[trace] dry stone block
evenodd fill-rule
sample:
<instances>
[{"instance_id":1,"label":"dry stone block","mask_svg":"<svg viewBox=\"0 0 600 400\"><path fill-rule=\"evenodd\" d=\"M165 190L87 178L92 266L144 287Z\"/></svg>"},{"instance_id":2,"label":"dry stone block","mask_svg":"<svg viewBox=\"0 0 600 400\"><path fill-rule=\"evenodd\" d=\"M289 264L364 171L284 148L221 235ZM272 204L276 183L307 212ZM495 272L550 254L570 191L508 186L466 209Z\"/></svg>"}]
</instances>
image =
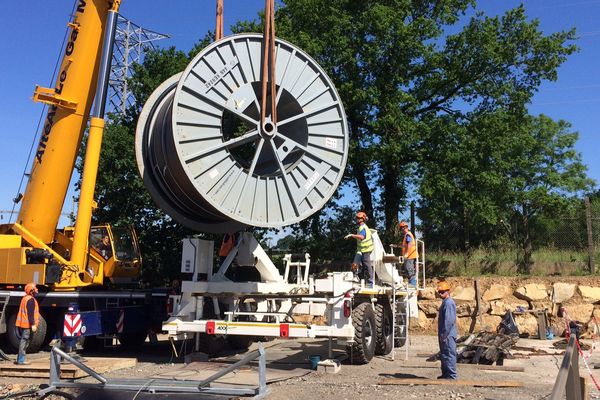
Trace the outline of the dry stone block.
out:
<instances>
[{"instance_id":1,"label":"dry stone block","mask_svg":"<svg viewBox=\"0 0 600 400\"><path fill-rule=\"evenodd\" d=\"M565 307L567 311L567 314L570 320L576 320L585 323L589 321L592 316L594 309L594 304L591 303L572 305Z\"/></svg>"},{"instance_id":2,"label":"dry stone block","mask_svg":"<svg viewBox=\"0 0 600 400\"><path fill-rule=\"evenodd\" d=\"M461 318L457 318L457 323L456 327L459 334L460 335L467 333L468 333L470 327L472 322L472 318L470 317L459 317Z\"/></svg>"},{"instance_id":3,"label":"dry stone block","mask_svg":"<svg viewBox=\"0 0 600 400\"><path fill-rule=\"evenodd\" d=\"M527 309L529 308L529 304L526 300L520 299L516 297L511 295L503 299L503 301L506 305L507 309L507 311L515 311L518 307L522 307L523 309Z\"/></svg>"},{"instance_id":4,"label":"dry stone block","mask_svg":"<svg viewBox=\"0 0 600 400\"><path fill-rule=\"evenodd\" d=\"M427 330L431 328L432 327L433 319L427 317L427 316L423 311L419 310L419 314L417 324L421 329Z\"/></svg>"},{"instance_id":5,"label":"dry stone block","mask_svg":"<svg viewBox=\"0 0 600 400\"><path fill-rule=\"evenodd\" d=\"M553 284L552 301L555 303L563 303L570 299L574 296L575 292L576 285L574 284L559 282Z\"/></svg>"},{"instance_id":6,"label":"dry stone block","mask_svg":"<svg viewBox=\"0 0 600 400\"><path fill-rule=\"evenodd\" d=\"M452 293L452 298L456 301L474 301L476 300L475 295L475 289L472 287L467 287L457 286Z\"/></svg>"},{"instance_id":7,"label":"dry stone block","mask_svg":"<svg viewBox=\"0 0 600 400\"><path fill-rule=\"evenodd\" d=\"M458 317L472 316L474 312L475 308L475 304L467 303L462 303L457 305L456 312Z\"/></svg>"},{"instance_id":8,"label":"dry stone block","mask_svg":"<svg viewBox=\"0 0 600 400\"><path fill-rule=\"evenodd\" d=\"M491 301L490 304L490 309L489 314L499 316L503 316L509 308L507 304L500 300L495 300L497 301Z\"/></svg>"},{"instance_id":9,"label":"dry stone block","mask_svg":"<svg viewBox=\"0 0 600 400\"><path fill-rule=\"evenodd\" d=\"M422 290L419 291L419 299L428 300L436 300L436 293L435 288L431 287L427 287Z\"/></svg>"},{"instance_id":10,"label":"dry stone block","mask_svg":"<svg viewBox=\"0 0 600 400\"><path fill-rule=\"evenodd\" d=\"M481 316L481 323L480 330L493 331L495 332L502 319L500 316L494 315L486 315L488 314Z\"/></svg>"},{"instance_id":11,"label":"dry stone block","mask_svg":"<svg viewBox=\"0 0 600 400\"><path fill-rule=\"evenodd\" d=\"M435 317L438 313L439 308L441 304L439 301L429 300L418 301L418 306L420 310L421 311L429 317Z\"/></svg>"},{"instance_id":12,"label":"dry stone block","mask_svg":"<svg viewBox=\"0 0 600 400\"><path fill-rule=\"evenodd\" d=\"M524 313L526 314L515 315L515 321L518 327L520 333L528 333L531 335L538 335L538 323L536 317L529 313Z\"/></svg>"},{"instance_id":13,"label":"dry stone block","mask_svg":"<svg viewBox=\"0 0 600 400\"><path fill-rule=\"evenodd\" d=\"M585 298L595 300L595 301L600 300L600 288L598 287L583 286L579 286L578 289L581 296Z\"/></svg>"},{"instance_id":14,"label":"dry stone block","mask_svg":"<svg viewBox=\"0 0 600 400\"><path fill-rule=\"evenodd\" d=\"M515 291L513 294L518 298L529 301L544 300L548 298L548 293L546 288L544 284L531 283L517 289Z\"/></svg>"},{"instance_id":15,"label":"dry stone block","mask_svg":"<svg viewBox=\"0 0 600 400\"><path fill-rule=\"evenodd\" d=\"M501 299L511 294L511 289L504 285L492 284L489 289L485 291L482 297L483 301L489 301Z\"/></svg>"}]
</instances>

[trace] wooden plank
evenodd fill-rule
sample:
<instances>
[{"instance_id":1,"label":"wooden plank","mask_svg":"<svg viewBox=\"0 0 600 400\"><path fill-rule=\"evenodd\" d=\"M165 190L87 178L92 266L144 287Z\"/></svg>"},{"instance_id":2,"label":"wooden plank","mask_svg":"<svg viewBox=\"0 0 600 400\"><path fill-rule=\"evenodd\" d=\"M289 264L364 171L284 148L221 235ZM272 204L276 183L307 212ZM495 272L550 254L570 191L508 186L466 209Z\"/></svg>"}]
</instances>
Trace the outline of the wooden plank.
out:
<instances>
[{"instance_id":1,"label":"wooden plank","mask_svg":"<svg viewBox=\"0 0 600 400\"><path fill-rule=\"evenodd\" d=\"M499 387L503 388L514 387L521 387L525 386L522 382L509 380L497 381L466 380L436 379L401 378L387 378L379 381L378 384L383 385L433 385L456 386L490 387Z\"/></svg>"},{"instance_id":2,"label":"wooden plank","mask_svg":"<svg viewBox=\"0 0 600 400\"><path fill-rule=\"evenodd\" d=\"M469 369L486 370L495 371L518 372L524 372L526 368L518 366L498 365L485 365L475 364L457 363L457 367L460 369ZM440 362L434 362L436 363L422 364L400 364L404 368L440 368Z\"/></svg>"},{"instance_id":3,"label":"wooden plank","mask_svg":"<svg viewBox=\"0 0 600 400\"><path fill-rule=\"evenodd\" d=\"M47 378L49 378L49 374L50 366L49 359L32 359L30 365L16 365L11 362L0 363L0 376L5 377ZM136 358L119 358L96 357L92 358L87 358L83 363L98 373L104 373L119 369L135 367L137 363ZM71 364L61 364L61 378L66 379L75 379L87 376L88 374Z\"/></svg>"}]
</instances>

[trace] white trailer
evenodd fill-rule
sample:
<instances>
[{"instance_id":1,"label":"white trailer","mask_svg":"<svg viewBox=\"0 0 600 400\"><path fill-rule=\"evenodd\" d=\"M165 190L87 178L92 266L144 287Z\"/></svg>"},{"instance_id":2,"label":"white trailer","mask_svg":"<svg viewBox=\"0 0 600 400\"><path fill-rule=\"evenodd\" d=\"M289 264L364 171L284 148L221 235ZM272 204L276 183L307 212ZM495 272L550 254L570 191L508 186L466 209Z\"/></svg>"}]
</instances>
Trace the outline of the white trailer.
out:
<instances>
[{"instance_id":1,"label":"white trailer","mask_svg":"<svg viewBox=\"0 0 600 400\"><path fill-rule=\"evenodd\" d=\"M355 279L352 272L332 272L323 277L317 278L310 274L310 255L304 254L299 257L288 254L284 258L285 271L280 272L253 236L248 233L241 234L234 248L217 271L213 273L213 242L199 239L185 239L183 248L182 271L192 273L193 279L182 283L182 296L172 296L177 303L173 315L162 326L172 337L180 339L196 335L196 349L211 354L218 352L225 343L238 347L246 347L257 338L330 338L346 345L349 356L354 363L367 363L376 355L385 355L406 344L409 317L417 312L416 304L419 282L424 282L424 244L418 240L419 257L417 261L418 279L417 287L409 287L397 271L402 258L386 253L376 231L372 230L375 247L373 254L377 285L370 287ZM256 280L244 280L243 276L251 275L256 274Z\"/></svg>"}]
</instances>

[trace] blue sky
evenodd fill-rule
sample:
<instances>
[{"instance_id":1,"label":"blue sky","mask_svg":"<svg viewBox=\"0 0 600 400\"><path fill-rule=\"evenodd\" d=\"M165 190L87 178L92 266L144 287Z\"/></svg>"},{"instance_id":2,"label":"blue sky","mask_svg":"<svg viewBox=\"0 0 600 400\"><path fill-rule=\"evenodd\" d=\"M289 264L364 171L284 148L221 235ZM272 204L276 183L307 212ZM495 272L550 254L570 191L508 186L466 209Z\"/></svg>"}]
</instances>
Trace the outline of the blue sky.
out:
<instances>
[{"instance_id":1,"label":"blue sky","mask_svg":"<svg viewBox=\"0 0 600 400\"><path fill-rule=\"evenodd\" d=\"M35 85L52 86L51 77L74 0L31 0L7 2L3 6L2 40L0 40L0 92L0 118L2 125L0 132L0 210L10 210L23 173L42 107L31 100ZM575 27L580 38L576 41L581 50L570 57L560 69L558 82L544 83L529 109L532 114L543 113L553 118L570 121L580 137L577 147L589 169L589 176L600 183L600 127L600 114L595 111L600 104L600 31L600 0L526 0L524 2L529 18L539 18L541 28L545 34ZM123 0L121 10L123 15L139 25L157 32L168 34L172 37L161 42L162 46L175 46L186 51L210 29L214 29L215 0L177 1L149 0ZM264 0L225 0L225 27L240 19L253 19L264 6ZM478 0L478 8L491 16L522 3L516 0ZM66 201L65 211L71 211L70 194ZM0 223L8 222L8 215L4 214Z\"/></svg>"}]
</instances>

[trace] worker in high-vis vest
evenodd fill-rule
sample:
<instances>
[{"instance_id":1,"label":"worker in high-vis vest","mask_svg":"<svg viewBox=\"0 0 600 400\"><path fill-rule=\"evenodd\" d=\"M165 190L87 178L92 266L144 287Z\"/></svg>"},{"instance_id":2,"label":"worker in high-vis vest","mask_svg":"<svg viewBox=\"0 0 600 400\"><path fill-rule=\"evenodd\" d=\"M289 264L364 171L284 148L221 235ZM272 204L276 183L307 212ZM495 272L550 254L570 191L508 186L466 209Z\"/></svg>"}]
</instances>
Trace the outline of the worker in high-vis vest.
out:
<instances>
[{"instance_id":1,"label":"worker in high-vis vest","mask_svg":"<svg viewBox=\"0 0 600 400\"><path fill-rule=\"evenodd\" d=\"M417 284L417 275L416 268L417 250L416 241L414 235L410 232L407 222L401 221L398 226L399 226L403 238L402 245L402 254L404 261L403 266L404 270L408 276L409 280L409 285L416 286Z\"/></svg>"},{"instance_id":2,"label":"worker in high-vis vest","mask_svg":"<svg viewBox=\"0 0 600 400\"><path fill-rule=\"evenodd\" d=\"M26 350L28 346L31 335L37 331L40 321L39 306L35 296L39 291L34 283L29 283L24 287L25 295L22 299L20 305L15 324L21 339L20 340L17 359L15 363L19 365L26 365L30 363L25 361Z\"/></svg>"},{"instance_id":3,"label":"worker in high-vis vest","mask_svg":"<svg viewBox=\"0 0 600 400\"><path fill-rule=\"evenodd\" d=\"M353 262L353 270L357 269L356 272L359 278L367 280L370 287L373 287L375 281L372 258L372 254L374 247L371 231L366 224L367 216L363 211L356 213L356 219L359 226L356 234L349 234L345 236L345 239L353 238L357 240L357 247Z\"/></svg>"}]
</instances>

